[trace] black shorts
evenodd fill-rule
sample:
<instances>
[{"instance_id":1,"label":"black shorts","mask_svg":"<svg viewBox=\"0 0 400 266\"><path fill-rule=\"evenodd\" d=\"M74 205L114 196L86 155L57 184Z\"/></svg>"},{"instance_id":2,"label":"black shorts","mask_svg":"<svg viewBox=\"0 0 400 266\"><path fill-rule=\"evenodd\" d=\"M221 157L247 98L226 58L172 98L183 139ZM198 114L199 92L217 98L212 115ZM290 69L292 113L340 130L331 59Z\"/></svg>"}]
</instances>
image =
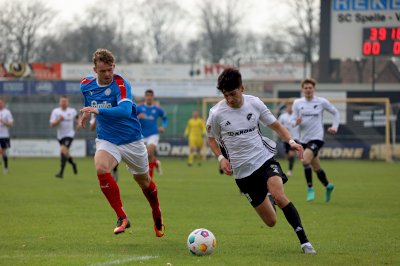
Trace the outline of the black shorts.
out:
<instances>
[{"instance_id":1,"label":"black shorts","mask_svg":"<svg viewBox=\"0 0 400 266\"><path fill-rule=\"evenodd\" d=\"M305 144L303 143L300 144L302 145L304 150L308 148L309 149L313 152L315 158L316 156L317 158L320 149L321 149L324 144L324 141L318 140L312 140Z\"/></svg>"},{"instance_id":2,"label":"black shorts","mask_svg":"<svg viewBox=\"0 0 400 266\"><path fill-rule=\"evenodd\" d=\"M1 149L9 149L11 147L10 143L10 139L8 138L0 138L0 145Z\"/></svg>"},{"instance_id":3,"label":"black shorts","mask_svg":"<svg viewBox=\"0 0 400 266\"><path fill-rule=\"evenodd\" d=\"M291 147L289 143L287 142L283 142L285 147L285 153L288 154L290 150L296 151L295 150L295 149ZM296 143L300 143L296 140L295 141Z\"/></svg>"},{"instance_id":4,"label":"black shorts","mask_svg":"<svg viewBox=\"0 0 400 266\"><path fill-rule=\"evenodd\" d=\"M59 139L59 144L62 145L66 146L67 148L71 148L70 147L73 141L73 138L69 137L66 137L62 138L60 141Z\"/></svg>"},{"instance_id":5,"label":"black shorts","mask_svg":"<svg viewBox=\"0 0 400 266\"><path fill-rule=\"evenodd\" d=\"M249 176L241 179L235 179L236 183L240 190L247 198L253 207L256 207L261 204L264 200L268 192L267 183L268 178L274 176L281 176L283 183L286 183L288 179L283 172L279 163L272 158L267 160L263 165Z\"/></svg>"}]
</instances>

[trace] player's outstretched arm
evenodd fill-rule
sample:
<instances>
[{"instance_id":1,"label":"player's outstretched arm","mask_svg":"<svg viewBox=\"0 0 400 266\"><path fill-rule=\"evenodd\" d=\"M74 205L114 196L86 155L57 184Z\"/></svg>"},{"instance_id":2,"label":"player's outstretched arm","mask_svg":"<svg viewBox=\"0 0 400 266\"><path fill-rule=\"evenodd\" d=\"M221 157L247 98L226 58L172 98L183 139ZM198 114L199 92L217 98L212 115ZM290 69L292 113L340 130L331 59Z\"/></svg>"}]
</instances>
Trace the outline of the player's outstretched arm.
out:
<instances>
[{"instance_id":1,"label":"player's outstretched arm","mask_svg":"<svg viewBox=\"0 0 400 266\"><path fill-rule=\"evenodd\" d=\"M288 130L287 130L278 120L268 126L275 131L282 140L289 143L291 147L297 150L299 158L302 159L303 157L303 147L299 144L294 141L291 136Z\"/></svg>"}]
</instances>

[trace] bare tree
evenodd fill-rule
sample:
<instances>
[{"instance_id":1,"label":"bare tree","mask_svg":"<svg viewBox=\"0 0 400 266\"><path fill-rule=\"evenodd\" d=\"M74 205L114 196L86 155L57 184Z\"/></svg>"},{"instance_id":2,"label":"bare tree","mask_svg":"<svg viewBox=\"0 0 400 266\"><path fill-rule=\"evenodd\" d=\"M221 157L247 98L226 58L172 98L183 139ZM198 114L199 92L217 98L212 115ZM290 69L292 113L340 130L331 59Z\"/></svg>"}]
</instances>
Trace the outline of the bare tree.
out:
<instances>
[{"instance_id":1,"label":"bare tree","mask_svg":"<svg viewBox=\"0 0 400 266\"><path fill-rule=\"evenodd\" d=\"M55 12L46 6L44 2L40 0L30 1L14 0L16 1L4 1L1 3L0 22L1 33L0 40L1 43L0 58L5 61L12 61L26 63L35 60L35 54L36 44L40 33L44 33L48 24L50 23L55 16Z\"/></svg>"},{"instance_id":2,"label":"bare tree","mask_svg":"<svg viewBox=\"0 0 400 266\"><path fill-rule=\"evenodd\" d=\"M274 34L267 34L263 39L262 48L264 53L268 58L274 62L278 62L287 57L287 55L291 53L290 52L289 44L282 34L278 35Z\"/></svg>"},{"instance_id":3,"label":"bare tree","mask_svg":"<svg viewBox=\"0 0 400 266\"><path fill-rule=\"evenodd\" d=\"M111 13L100 5L96 5L86 10L87 17L75 20L73 25L64 25L68 30L64 31L58 36L50 36L42 40L41 59L47 61L70 62L91 62L93 52L98 48L106 48L112 51L119 61L124 62L143 62L143 53L142 44L137 36L127 29L122 35L118 28L118 21L110 17Z\"/></svg>"},{"instance_id":4,"label":"bare tree","mask_svg":"<svg viewBox=\"0 0 400 266\"><path fill-rule=\"evenodd\" d=\"M238 41L237 44L237 48L238 54L236 60L236 64L239 65L240 61L249 63L252 62L258 61L258 58L262 57L262 42L260 41L261 37L256 34L252 32L243 32L243 33L239 35Z\"/></svg>"},{"instance_id":5,"label":"bare tree","mask_svg":"<svg viewBox=\"0 0 400 266\"><path fill-rule=\"evenodd\" d=\"M140 6L141 10L140 14L143 20L145 27L146 34L149 38L150 53L155 57L155 61L159 63L163 63L174 59L170 58L172 50L179 46L178 38L176 32L178 25L184 21L185 14L178 4L173 0L146 0Z\"/></svg>"},{"instance_id":6,"label":"bare tree","mask_svg":"<svg viewBox=\"0 0 400 266\"><path fill-rule=\"evenodd\" d=\"M318 51L319 25L319 1L315 0L295 0L297 1L286 0L286 4L290 7L292 16L295 22L295 25L289 26L287 28L288 36L292 36L293 38L291 45L292 52L295 52L303 54L305 63L312 63Z\"/></svg>"},{"instance_id":7,"label":"bare tree","mask_svg":"<svg viewBox=\"0 0 400 266\"><path fill-rule=\"evenodd\" d=\"M242 19L243 12L238 10L239 4L239 0L227 0L225 8L218 7L212 0L205 0L200 7L201 17L201 34L200 38L202 41L204 49L203 54L205 58L214 63L216 63L225 58L232 57L238 54L237 47L237 43L239 36L239 31L238 27Z\"/></svg>"}]
</instances>

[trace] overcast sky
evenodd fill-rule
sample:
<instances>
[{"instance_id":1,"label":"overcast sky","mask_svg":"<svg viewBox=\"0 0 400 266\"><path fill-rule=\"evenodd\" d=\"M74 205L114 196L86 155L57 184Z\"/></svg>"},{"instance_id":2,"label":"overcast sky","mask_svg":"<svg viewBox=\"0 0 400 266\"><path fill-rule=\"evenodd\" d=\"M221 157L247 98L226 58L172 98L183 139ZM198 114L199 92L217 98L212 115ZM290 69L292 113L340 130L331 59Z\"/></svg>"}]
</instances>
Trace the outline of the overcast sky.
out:
<instances>
[{"instance_id":1,"label":"overcast sky","mask_svg":"<svg viewBox=\"0 0 400 266\"><path fill-rule=\"evenodd\" d=\"M282 0L242 0L246 7L247 13L242 27L245 29L249 29L258 33L265 32L265 28L279 23L290 17L289 12ZM98 0L47 0L46 2L53 8L60 12L60 19L71 21L76 16L82 15L86 7L93 5ZM177 3L187 10L191 10L192 14L196 10L194 10L202 0L177 0ZM221 0L214 2L217 4L221 2Z\"/></svg>"}]
</instances>

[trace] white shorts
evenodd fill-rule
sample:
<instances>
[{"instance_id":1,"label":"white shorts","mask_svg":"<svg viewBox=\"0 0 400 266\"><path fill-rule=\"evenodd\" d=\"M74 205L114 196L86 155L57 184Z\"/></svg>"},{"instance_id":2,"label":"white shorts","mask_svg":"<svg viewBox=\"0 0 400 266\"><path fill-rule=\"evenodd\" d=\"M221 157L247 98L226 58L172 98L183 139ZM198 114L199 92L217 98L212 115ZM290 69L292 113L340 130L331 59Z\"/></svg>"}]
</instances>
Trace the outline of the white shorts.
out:
<instances>
[{"instance_id":1,"label":"white shorts","mask_svg":"<svg viewBox=\"0 0 400 266\"><path fill-rule=\"evenodd\" d=\"M148 155L146 147L142 139L127 144L121 145L117 145L102 139L96 139L96 151L102 150L107 152L113 156L119 164L123 160L126 164L129 171L133 174L143 174L148 172Z\"/></svg>"},{"instance_id":2,"label":"white shorts","mask_svg":"<svg viewBox=\"0 0 400 266\"><path fill-rule=\"evenodd\" d=\"M153 145L157 146L159 142L159 138L160 138L158 134L153 134L155 135L151 135L148 137L143 139L144 143L147 145L153 144Z\"/></svg>"}]
</instances>

